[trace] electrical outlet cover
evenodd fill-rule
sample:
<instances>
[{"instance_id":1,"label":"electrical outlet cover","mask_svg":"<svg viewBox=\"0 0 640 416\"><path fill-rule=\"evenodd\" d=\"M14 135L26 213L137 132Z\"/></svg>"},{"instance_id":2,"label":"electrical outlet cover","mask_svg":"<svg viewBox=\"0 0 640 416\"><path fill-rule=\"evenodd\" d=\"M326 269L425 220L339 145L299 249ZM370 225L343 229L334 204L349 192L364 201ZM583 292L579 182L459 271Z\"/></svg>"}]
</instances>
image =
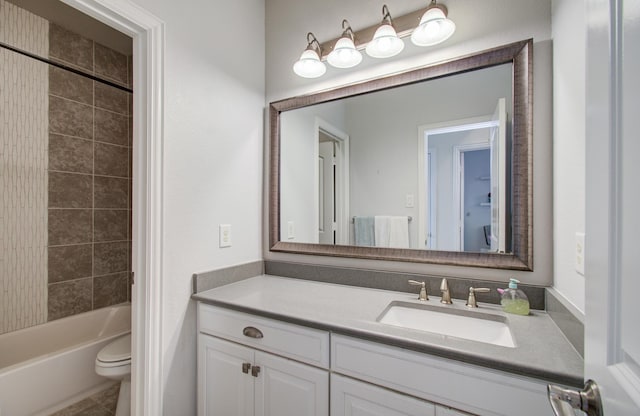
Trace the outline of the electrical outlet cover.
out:
<instances>
[{"instance_id":1,"label":"electrical outlet cover","mask_svg":"<svg viewBox=\"0 0 640 416\"><path fill-rule=\"evenodd\" d=\"M231 225L229 224L220 224L219 227L219 247L223 248L224 247L229 247L232 245L231 238Z\"/></svg>"},{"instance_id":2,"label":"electrical outlet cover","mask_svg":"<svg viewBox=\"0 0 640 416\"><path fill-rule=\"evenodd\" d=\"M585 269L584 265L585 261L585 233L576 233L575 238L575 268L578 273L584 276L585 274Z\"/></svg>"}]
</instances>

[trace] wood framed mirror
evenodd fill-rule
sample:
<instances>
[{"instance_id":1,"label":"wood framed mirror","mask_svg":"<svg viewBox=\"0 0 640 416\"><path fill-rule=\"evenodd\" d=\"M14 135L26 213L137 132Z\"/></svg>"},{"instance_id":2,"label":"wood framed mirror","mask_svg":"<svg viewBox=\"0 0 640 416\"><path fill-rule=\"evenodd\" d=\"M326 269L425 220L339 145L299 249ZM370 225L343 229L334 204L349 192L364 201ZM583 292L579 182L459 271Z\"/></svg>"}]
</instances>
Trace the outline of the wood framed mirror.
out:
<instances>
[{"instance_id":1,"label":"wood framed mirror","mask_svg":"<svg viewBox=\"0 0 640 416\"><path fill-rule=\"evenodd\" d=\"M271 251L302 254L520 270L533 270L532 193L532 104L533 72L532 43L530 39L389 76L312 94L271 102L270 107L269 243ZM401 235L402 245L381 246L382 238L375 240L363 238L362 226L395 217L408 220L407 237ZM453 164L458 170L443 169L456 186L435 184L429 167L433 166L429 137L453 149ZM382 141L391 146L378 151L389 156L398 152L395 164L388 160L373 162L374 133L396 123L396 115L409 113L402 108L417 108L422 116L403 121L402 128L413 133L387 132ZM488 165L479 165L488 172L466 179L462 172L472 172L472 167L459 163L465 150L482 150L483 144L490 156ZM473 128L484 129L479 135L489 136L470 146L440 141L445 133ZM324 179L322 144L330 143L333 175ZM394 165L410 167L407 177L395 172L386 177L375 176ZM468 96L481 90L489 91L478 108L462 109L477 98ZM456 196L450 206L439 207L434 201L448 201L451 195L434 191L442 188ZM455 190L475 188L474 180L487 182L477 185L480 196ZM436 211L455 214L449 222L432 214ZM335 183L328 197L323 196L323 182ZM394 205L367 199L367 195L377 195L380 201L394 201ZM490 79L499 78L504 86L492 87ZM301 131L303 114L311 127ZM306 139L308 152L298 150ZM455 108L454 112L440 112L447 106ZM469 238L461 229L467 224ZM334 122L328 113L339 114ZM475 223L467 222L466 217L474 217ZM498 115L502 99L503 116ZM461 200L473 202L466 205Z\"/></svg>"}]
</instances>

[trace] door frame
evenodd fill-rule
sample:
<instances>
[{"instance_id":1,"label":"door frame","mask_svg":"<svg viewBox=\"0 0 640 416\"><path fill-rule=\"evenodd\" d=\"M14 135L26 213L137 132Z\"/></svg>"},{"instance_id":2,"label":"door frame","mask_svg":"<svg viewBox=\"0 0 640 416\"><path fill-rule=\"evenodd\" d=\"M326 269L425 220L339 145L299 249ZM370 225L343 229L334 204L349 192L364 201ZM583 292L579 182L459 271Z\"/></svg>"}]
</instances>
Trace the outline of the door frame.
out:
<instances>
[{"instance_id":1,"label":"door frame","mask_svg":"<svg viewBox=\"0 0 640 416\"><path fill-rule=\"evenodd\" d=\"M456 219L458 232L456 233L455 246L458 251L464 251L464 193L465 189L464 174L464 154L471 151L486 150L490 149L490 143L479 142L481 143L472 143L461 145L455 145L453 148L453 195L452 205L454 209L454 218Z\"/></svg>"},{"instance_id":2,"label":"door frame","mask_svg":"<svg viewBox=\"0 0 640 416\"><path fill-rule=\"evenodd\" d=\"M349 245L349 169L349 135L337 127L325 120L317 116L315 117L314 132L315 141L314 144L314 161L317 161L319 157L319 134L321 129L336 140L339 144L339 151L336 152L336 199L341 202L336 202L336 244L341 245ZM314 207L319 210L319 189L316 189L315 196ZM315 169L315 173L314 186L319 187L318 169ZM316 223L313 230L319 230L318 213L314 216Z\"/></svg>"},{"instance_id":3,"label":"door frame","mask_svg":"<svg viewBox=\"0 0 640 416\"><path fill-rule=\"evenodd\" d=\"M586 88L586 121L585 160L587 168L585 174L585 238L585 375L598 383L602 390L606 414L635 415L640 407L640 372L633 360L626 357L623 341L623 318L630 319L629 309L635 304L633 297L637 291L623 287L624 280L622 251L623 237L622 211L624 201L623 180L634 180L623 175L623 144L625 140L625 123L634 123L632 119L625 120L623 116L625 108L624 61L624 27L626 23L622 0L587 0L586 5L587 31Z\"/></svg>"},{"instance_id":4,"label":"door frame","mask_svg":"<svg viewBox=\"0 0 640 416\"><path fill-rule=\"evenodd\" d=\"M444 122L427 124L418 126L417 142L418 154L418 200L417 204L418 214L418 242L424 243L428 234L428 218L426 214L426 209L429 205L426 178L429 169L426 162L426 151L428 151L428 146L429 136L440 134L463 131L480 129L495 126L495 122L492 119L492 115L482 116L448 121Z\"/></svg>"},{"instance_id":5,"label":"door frame","mask_svg":"<svg viewBox=\"0 0 640 416\"><path fill-rule=\"evenodd\" d=\"M162 310L161 305L163 292L162 259L163 210L162 205L163 176L162 172L164 111L163 103L164 89L164 74L165 28L164 22L134 3L120 0L60 0L64 3L133 38L133 74L135 82L135 91L133 95L133 129L132 256L133 284L131 288L132 314L132 376L131 386L132 414L148 416L162 415L163 403L163 373Z\"/></svg>"}]
</instances>

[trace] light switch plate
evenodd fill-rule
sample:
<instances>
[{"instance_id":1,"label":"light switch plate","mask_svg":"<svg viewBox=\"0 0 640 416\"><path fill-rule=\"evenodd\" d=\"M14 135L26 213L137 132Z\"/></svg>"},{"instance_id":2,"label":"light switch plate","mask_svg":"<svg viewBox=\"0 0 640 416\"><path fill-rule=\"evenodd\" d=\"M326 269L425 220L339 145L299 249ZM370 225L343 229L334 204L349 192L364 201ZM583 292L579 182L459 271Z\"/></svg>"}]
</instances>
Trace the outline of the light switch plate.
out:
<instances>
[{"instance_id":1,"label":"light switch plate","mask_svg":"<svg viewBox=\"0 0 640 416\"><path fill-rule=\"evenodd\" d=\"M405 201L405 207L408 208L413 208L415 204L414 199L414 195L412 194L406 194Z\"/></svg>"},{"instance_id":2,"label":"light switch plate","mask_svg":"<svg viewBox=\"0 0 640 416\"><path fill-rule=\"evenodd\" d=\"M290 239L294 239L295 237L295 226L294 221L288 221L287 226L287 238Z\"/></svg>"},{"instance_id":3,"label":"light switch plate","mask_svg":"<svg viewBox=\"0 0 640 416\"><path fill-rule=\"evenodd\" d=\"M585 274L585 270L584 266L585 260L585 233L576 233L575 238L575 268L578 273L584 276Z\"/></svg>"},{"instance_id":4,"label":"light switch plate","mask_svg":"<svg viewBox=\"0 0 640 416\"><path fill-rule=\"evenodd\" d=\"M229 224L220 224L219 227L219 247L221 248L225 247L229 247L232 245L231 238L231 225Z\"/></svg>"}]
</instances>

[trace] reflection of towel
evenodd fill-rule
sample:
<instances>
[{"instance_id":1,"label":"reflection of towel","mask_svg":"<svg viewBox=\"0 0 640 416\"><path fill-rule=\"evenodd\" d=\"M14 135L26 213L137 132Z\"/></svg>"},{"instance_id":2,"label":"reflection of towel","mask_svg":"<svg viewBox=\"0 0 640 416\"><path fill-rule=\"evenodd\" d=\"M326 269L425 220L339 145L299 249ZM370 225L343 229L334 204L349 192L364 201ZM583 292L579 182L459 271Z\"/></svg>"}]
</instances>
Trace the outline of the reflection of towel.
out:
<instances>
[{"instance_id":1,"label":"reflection of towel","mask_svg":"<svg viewBox=\"0 0 640 416\"><path fill-rule=\"evenodd\" d=\"M375 242L377 247L409 248L408 221L408 216L375 216Z\"/></svg>"},{"instance_id":2,"label":"reflection of towel","mask_svg":"<svg viewBox=\"0 0 640 416\"><path fill-rule=\"evenodd\" d=\"M355 231L355 244L358 246L374 246L374 217L355 217L354 221Z\"/></svg>"}]
</instances>

